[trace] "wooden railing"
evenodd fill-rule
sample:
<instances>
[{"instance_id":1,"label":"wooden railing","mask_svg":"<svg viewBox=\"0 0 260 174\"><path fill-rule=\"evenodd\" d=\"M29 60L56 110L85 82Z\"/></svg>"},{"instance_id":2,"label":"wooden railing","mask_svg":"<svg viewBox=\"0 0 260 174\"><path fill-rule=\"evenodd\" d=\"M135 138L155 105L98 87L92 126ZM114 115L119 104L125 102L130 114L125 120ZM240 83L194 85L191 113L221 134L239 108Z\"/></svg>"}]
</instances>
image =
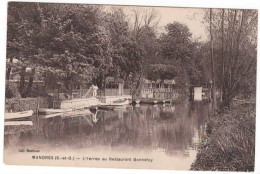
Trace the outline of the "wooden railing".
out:
<instances>
[{"instance_id":1,"label":"wooden railing","mask_svg":"<svg viewBox=\"0 0 260 174\"><path fill-rule=\"evenodd\" d=\"M178 95L178 91L174 89L166 88L145 88L143 89L142 89L141 93L142 97L151 98L173 98L177 96Z\"/></svg>"},{"instance_id":2,"label":"wooden railing","mask_svg":"<svg viewBox=\"0 0 260 174\"><path fill-rule=\"evenodd\" d=\"M72 99L89 98L91 98L93 95L92 91L89 91L89 89L82 89L78 90L63 90L57 91L59 90L51 91L47 92L52 95L57 102L57 100ZM113 89L98 89L97 92L97 97L110 96L119 96L119 90L115 88L111 88ZM130 90L128 89L124 89L123 91L123 95L130 95ZM58 94L59 92L59 96Z\"/></svg>"}]
</instances>

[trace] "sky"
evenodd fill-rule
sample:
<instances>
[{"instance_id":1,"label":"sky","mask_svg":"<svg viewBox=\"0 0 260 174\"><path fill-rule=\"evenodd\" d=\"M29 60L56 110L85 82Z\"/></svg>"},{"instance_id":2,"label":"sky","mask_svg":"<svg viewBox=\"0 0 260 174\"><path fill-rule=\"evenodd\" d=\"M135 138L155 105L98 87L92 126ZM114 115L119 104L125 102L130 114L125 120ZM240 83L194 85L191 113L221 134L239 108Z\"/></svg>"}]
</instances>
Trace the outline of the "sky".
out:
<instances>
[{"instance_id":1,"label":"sky","mask_svg":"<svg viewBox=\"0 0 260 174\"><path fill-rule=\"evenodd\" d=\"M190 30L192 34L192 37L194 40L205 41L207 40L208 33L207 33L205 24L203 24L203 13L204 13L202 8L183 8L163 7L144 7L132 6L134 7L128 6L119 6L125 11L126 15L127 15L131 16L133 9L137 9L144 10L148 9L153 8L157 11L159 16L160 16L160 20L158 24L158 32L161 33L165 31L164 28L167 24L176 21L187 25Z\"/></svg>"},{"instance_id":2,"label":"sky","mask_svg":"<svg viewBox=\"0 0 260 174\"><path fill-rule=\"evenodd\" d=\"M203 13L202 9L190 8L157 8L159 15L160 13L161 18L159 24L161 27L162 28L169 23L176 21L187 25L190 30L192 34L193 39L206 40L208 34L205 27L205 24L201 23L203 22Z\"/></svg>"}]
</instances>

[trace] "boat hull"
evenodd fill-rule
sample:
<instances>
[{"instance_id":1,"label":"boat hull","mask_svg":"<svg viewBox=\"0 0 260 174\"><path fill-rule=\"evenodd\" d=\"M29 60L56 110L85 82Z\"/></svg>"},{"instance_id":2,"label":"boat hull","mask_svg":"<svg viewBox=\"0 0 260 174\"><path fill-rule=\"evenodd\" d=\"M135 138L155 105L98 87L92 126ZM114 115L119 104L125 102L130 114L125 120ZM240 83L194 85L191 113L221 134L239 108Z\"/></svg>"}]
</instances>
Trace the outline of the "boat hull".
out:
<instances>
[{"instance_id":1,"label":"boat hull","mask_svg":"<svg viewBox=\"0 0 260 174\"><path fill-rule=\"evenodd\" d=\"M5 120L13 119L24 118L31 117L33 115L33 111L32 110L28 110L28 111L19 112L13 113L5 113Z\"/></svg>"},{"instance_id":2,"label":"boat hull","mask_svg":"<svg viewBox=\"0 0 260 174\"><path fill-rule=\"evenodd\" d=\"M46 115L58 113L63 113L72 111L72 109L65 110L63 109L54 109L40 108L38 112L38 113L42 115Z\"/></svg>"}]
</instances>

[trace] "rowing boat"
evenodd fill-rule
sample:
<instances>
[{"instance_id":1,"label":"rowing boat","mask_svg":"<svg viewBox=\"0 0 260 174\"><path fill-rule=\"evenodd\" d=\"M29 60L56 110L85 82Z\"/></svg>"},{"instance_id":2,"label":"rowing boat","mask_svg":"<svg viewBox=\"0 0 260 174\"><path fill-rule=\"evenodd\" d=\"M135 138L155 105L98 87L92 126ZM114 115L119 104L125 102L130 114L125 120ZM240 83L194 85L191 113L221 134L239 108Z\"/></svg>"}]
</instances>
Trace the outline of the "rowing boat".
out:
<instances>
[{"instance_id":1,"label":"rowing boat","mask_svg":"<svg viewBox=\"0 0 260 174\"><path fill-rule=\"evenodd\" d=\"M22 118L31 117L33 113L33 111L32 110L28 110L28 111L17 112L13 113L5 113L5 119L13 119Z\"/></svg>"},{"instance_id":2,"label":"rowing boat","mask_svg":"<svg viewBox=\"0 0 260 174\"><path fill-rule=\"evenodd\" d=\"M45 115L44 119L45 117L45 119L50 118L56 117L63 116L63 113L55 113L53 114Z\"/></svg>"},{"instance_id":3,"label":"rowing boat","mask_svg":"<svg viewBox=\"0 0 260 174\"><path fill-rule=\"evenodd\" d=\"M124 98L126 99L120 99L112 102L106 105L109 106L119 106L128 105L129 103L128 99Z\"/></svg>"},{"instance_id":4,"label":"rowing boat","mask_svg":"<svg viewBox=\"0 0 260 174\"><path fill-rule=\"evenodd\" d=\"M158 102L158 100L154 99L150 98L152 99L148 98L142 98L141 100L140 98L140 103L149 104L157 104Z\"/></svg>"},{"instance_id":5,"label":"rowing boat","mask_svg":"<svg viewBox=\"0 0 260 174\"><path fill-rule=\"evenodd\" d=\"M8 121L4 122L4 125L7 126L18 126L25 125L32 126L33 124L33 122L31 121Z\"/></svg>"},{"instance_id":6,"label":"rowing boat","mask_svg":"<svg viewBox=\"0 0 260 174\"><path fill-rule=\"evenodd\" d=\"M102 105L98 106L98 109L103 110L111 110L115 109L116 106L108 105Z\"/></svg>"},{"instance_id":7,"label":"rowing boat","mask_svg":"<svg viewBox=\"0 0 260 174\"><path fill-rule=\"evenodd\" d=\"M73 110L71 109L66 110L62 109L54 109L44 108L40 108L38 112L40 113L38 114L46 114L44 115L59 113L69 112Z\"/></svg>"}]
</instances>

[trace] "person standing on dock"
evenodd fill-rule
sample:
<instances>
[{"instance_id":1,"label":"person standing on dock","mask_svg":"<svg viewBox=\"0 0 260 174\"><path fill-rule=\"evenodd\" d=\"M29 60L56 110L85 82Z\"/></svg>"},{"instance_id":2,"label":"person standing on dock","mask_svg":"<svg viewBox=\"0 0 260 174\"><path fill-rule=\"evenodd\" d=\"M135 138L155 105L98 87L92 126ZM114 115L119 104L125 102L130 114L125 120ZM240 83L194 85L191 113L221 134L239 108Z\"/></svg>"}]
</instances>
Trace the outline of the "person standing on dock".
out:
<instances>
[{"instance_id":1,"label":"person standing on dock","mask_svg":"<svg viewBox=\"0 0 260 174\"><path fill-rule=\"evenodd\" d=\"M96 85L92 85L93 94L93 98L96 98L97 94L98 87Z\"/></svg>"}]
</instances>

